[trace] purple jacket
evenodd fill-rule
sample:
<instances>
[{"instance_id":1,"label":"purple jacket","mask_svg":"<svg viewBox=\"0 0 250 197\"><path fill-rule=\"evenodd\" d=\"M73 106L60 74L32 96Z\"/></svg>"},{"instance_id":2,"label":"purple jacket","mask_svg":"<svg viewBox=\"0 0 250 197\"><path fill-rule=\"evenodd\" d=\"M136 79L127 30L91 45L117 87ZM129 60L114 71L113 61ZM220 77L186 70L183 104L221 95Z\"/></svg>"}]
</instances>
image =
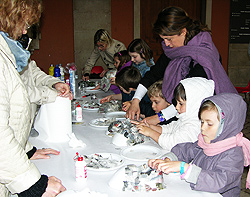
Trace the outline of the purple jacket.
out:
<instances>
[{"instance_id":1,"label":"purple jacket","mask_svg":"<svg viewBox=\"0 0 250 197\"><path fill-rule=\"evenodd\" d=\"M244 168L244 158L242 148L238 146L230 149L220 154L213 156L209 156L205 155L202 148L198 146L197 142L193 143L183 143L177 145L170 151L176 155L179 161L183 161L187 163L191 162L202 169L198 177L196 184L190 183L191 188L195 190L205 191L210 192L219 192L224 196L228 196L232 197L240 196L241 184L241 178ZM242 97L236 94L224 93L205 99L206 100L210 100L220 107L224 113L225 117L223 129L220 135L210 142L212 143L217 142L228 138L237 135L243 128L246 116L246 104L243 100Z\"/></svg>"},{"instance_id":2,"label":"purple jacket","mask_svg":"<svg viewBox=\"0 0 250 197\"><path fill-rule=\"evenodd\" d=\"M212 79L215 83L215 93L217 94L225 92L230 93L238 93L227 75L227 74L219 61L219 54L215 46L212 41L211 35L207 32L201 32L198 34L189 41L187 45L181 47L171 48L166 46L164 42L162 42L162 45L165 55L171 59L171 60L165 71L162 88L163 94L167 101L171 102L173 97L173 91L180 81L186 77L189 71L189 67L191 60L194 60L194 64L200 64L204 69L207 75L208 79Z\"/></svg>"}]
</instances>

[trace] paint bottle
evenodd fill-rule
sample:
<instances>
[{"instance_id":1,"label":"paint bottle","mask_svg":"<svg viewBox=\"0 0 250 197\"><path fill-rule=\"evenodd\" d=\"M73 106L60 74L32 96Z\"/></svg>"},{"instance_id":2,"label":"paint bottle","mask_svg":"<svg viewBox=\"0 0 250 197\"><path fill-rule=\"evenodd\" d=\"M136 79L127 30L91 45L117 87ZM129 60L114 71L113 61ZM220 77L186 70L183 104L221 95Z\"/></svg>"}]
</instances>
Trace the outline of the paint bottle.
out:
<instances>
[{"instance_id":1,"label":"paint bottle","mask_svg":"<svg viewBox=\"0 0 250 197\"><path fill-rule=\"evenodd\" d=\"M56 67L54 69L54 77L55 77L59 79L60 79L61 75L60 73L60 69L58 65L56 65Z\"/></svg>"},{"instance_id":2,"label":"paint bottle","mask_svg":"<svg viewBox=\"0 0 250 197\"><path fill-rule=\"evenodd\" d=\"M75 162L75 173L76 181L79 182L86 182L87 178L86 162L84 161L82 156L79 156Z\"/></svg>"},{"instance_id":3,"label":"paint bottle","mask_svg":"<svg viewBox=\"0 0 250 197\"><path fill-rule=\"evenodd\" d=\"M59 63L60 72L61 78L60 76L61 81L63 81L64 83L65 79L64 74L64 69L62 65L60 64Z\"/></svg>"},{"instance_id":4,"label":"paint bottle","mask_svg":"<svg viewBox=\"0 0 250 197\"><path fill-rule=\"evenodd\" d=\"M80 105L78 104L76 107L75 111L75 115L76 121L82 121L83 117L82 116L82 109Z\"/></svg>"},{"instance_id":5,"label":"paint bottle","mask_svg":"<svg viewBox=\"0 0 250 197\"><path fill-rule=\"evenodd\" d=\"M54 67L52 63L49 68L49 75L54 76Z\"/></svg>"}]
</instances>

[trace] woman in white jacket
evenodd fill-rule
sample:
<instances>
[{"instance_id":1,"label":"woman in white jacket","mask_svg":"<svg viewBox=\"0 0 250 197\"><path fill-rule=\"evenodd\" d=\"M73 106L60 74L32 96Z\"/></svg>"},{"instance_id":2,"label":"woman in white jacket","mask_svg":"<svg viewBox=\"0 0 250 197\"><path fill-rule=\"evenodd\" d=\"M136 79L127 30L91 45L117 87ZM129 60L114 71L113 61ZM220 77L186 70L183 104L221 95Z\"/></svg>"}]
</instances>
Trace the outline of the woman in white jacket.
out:
<instances>
[{"instance_id":1,"label":"woman in white jacket","mask_svg":"<svg viewBox=\"0 0 250 197\"><path fill-rule=\"evenodd\" d=\"M59 154L59 152L51 149L37 150L27 142L33 118L31 112L31 103L50 101L47 97L55 90L59 91L60 96L72 98L72 96L67 85L48 76L39 69L33 61L27 66L30 57L30 53L22 48L21 44L16 40L23 34L27 33L26 29L31 25L37 22L41 15L41 0L2 0L0 8L0 89L0 142L1 146L0 155L0 196L8 196L12 193L22 197L31 196L55 196L60 192L65 190L60 180L55 177L48 177L45 175L41 175L36 167L29 159L47 158L47 154ZM56 93L52 93L54 98Z\"/></svg>"},{"instance_id":2,"label":"woman in white jacket","mask_svg":"<svg viewBox=\"0 0 250 197\"><path fill-rule=\"evenodd\" d=\"M199 77L194 77L192 78L188 78L180 81L180 83L175 89L174 93L174 97L177 101L176 109L178 112L175 116L179 119L170 123L166 125L157 126L153 125L148 125L147 122L138 125L139 132L154 139L163 149L170 151L172 147L179 143L188 142L192 142L197 141L200 130L200 121L198 117L198 111L201 103L203 99L207 97L212 96L214 92L214 81Z\"/></svg>"}]
</instances>

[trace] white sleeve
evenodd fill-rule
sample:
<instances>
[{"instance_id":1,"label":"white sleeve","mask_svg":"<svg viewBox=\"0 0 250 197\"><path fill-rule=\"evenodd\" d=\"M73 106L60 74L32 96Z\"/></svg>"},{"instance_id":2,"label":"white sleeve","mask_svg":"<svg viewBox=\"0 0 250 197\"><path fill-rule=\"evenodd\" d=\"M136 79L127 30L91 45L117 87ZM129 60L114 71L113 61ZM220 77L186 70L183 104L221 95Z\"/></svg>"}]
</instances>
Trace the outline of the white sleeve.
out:
<instances>
[{"instance_id":1,"label":"white sleeve","mask_svg":"<svg viewBox=\"0 0 250 197\"><path fill-rule=\"evenodd\" d=\"M135 97L136 98L140 100L144 97L147 92L147 88L145 87L141 84L139 84L137 88L133 98L132 97L132 101Z\"/></svg>"},{"instance_id":2,"label":"white sleeve","mask_svg":"<svg viewBox=\"0 0 250 197\"><path fill-rule=\"evenodd\" d=\"M165 119L168 120L173 117L177 115L177 111L174 105L172 103L170 106L160 111L163 113Z\"/></svg>"}]
</instances>

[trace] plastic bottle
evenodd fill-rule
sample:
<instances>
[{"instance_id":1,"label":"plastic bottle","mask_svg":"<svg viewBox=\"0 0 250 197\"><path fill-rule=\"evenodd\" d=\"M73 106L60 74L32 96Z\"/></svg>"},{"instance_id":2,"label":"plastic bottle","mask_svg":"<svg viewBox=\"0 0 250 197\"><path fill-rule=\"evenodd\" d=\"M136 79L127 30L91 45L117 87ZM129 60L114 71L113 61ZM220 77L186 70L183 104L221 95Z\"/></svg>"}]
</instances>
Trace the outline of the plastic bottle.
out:
<instances>
[{"instance_id":1,"label":"plastic bottle","mask_svg":"<svg viewBox=\"0 0 250 197\"><path fill-rule=\"evenodd\" d=\"M60 73L60 69L58 65L56 65L54 69L54 77L59 78L60 80L61 74Z\"/></svg>"},{"instance_id":2,"label":"plastic bottle","mask_svg":"<svg viewBox=\"0 0 250 197\"><path fill-rule=\"evenodd\" d=\"M79 182L86 182L87 178L86 162L84 161L82 156L79 156L76 161L75 164L75 173L76 181Z\"/></svg>"},{"instance_id":3,"label":"plastic bottle","mask_svg":"<svg viewBox=\"0 0 250 197\"><path fill-rule=\"evenodd\" d=\"M54 76L54 67L52 63L49 68L49 75Z\"/></svg>"},{"instance_id":4,"label":"plastic bottle","mask_svg":"<svg viewBox=\"0 0 250 197\"><path fill-rule=\"evenodd\" d=\"M70 89L73 95L73 98L77 97L76 96L76 86L75 88L76 84L75 74L76 72L76 66L72 63L69 70L69 79Z\"/></svg>"},{"instance_id":5,"label":"plastic bottle","mask_svg":"<svg viewBox=\"0 0 250 197\"><path fill-rule=\"evenodd\" d=\"M60 72L61 78L60 76L61 81L63 81L64 83L65 79L64 74L64 69L62 65L60 64L59 63Z\"/></svg>"},{"instance_id":6,"label":"plastic bottle","mask_svg":"<svg viewBox=\"0 0 250 197\"><path fill-rule=\"evenodd\" d=\"M82 109L80 105L78 104L76 107L75 111L75 115L76 121L82 121L83 117L82 116Z\"/></svg>"}]
</instances>

